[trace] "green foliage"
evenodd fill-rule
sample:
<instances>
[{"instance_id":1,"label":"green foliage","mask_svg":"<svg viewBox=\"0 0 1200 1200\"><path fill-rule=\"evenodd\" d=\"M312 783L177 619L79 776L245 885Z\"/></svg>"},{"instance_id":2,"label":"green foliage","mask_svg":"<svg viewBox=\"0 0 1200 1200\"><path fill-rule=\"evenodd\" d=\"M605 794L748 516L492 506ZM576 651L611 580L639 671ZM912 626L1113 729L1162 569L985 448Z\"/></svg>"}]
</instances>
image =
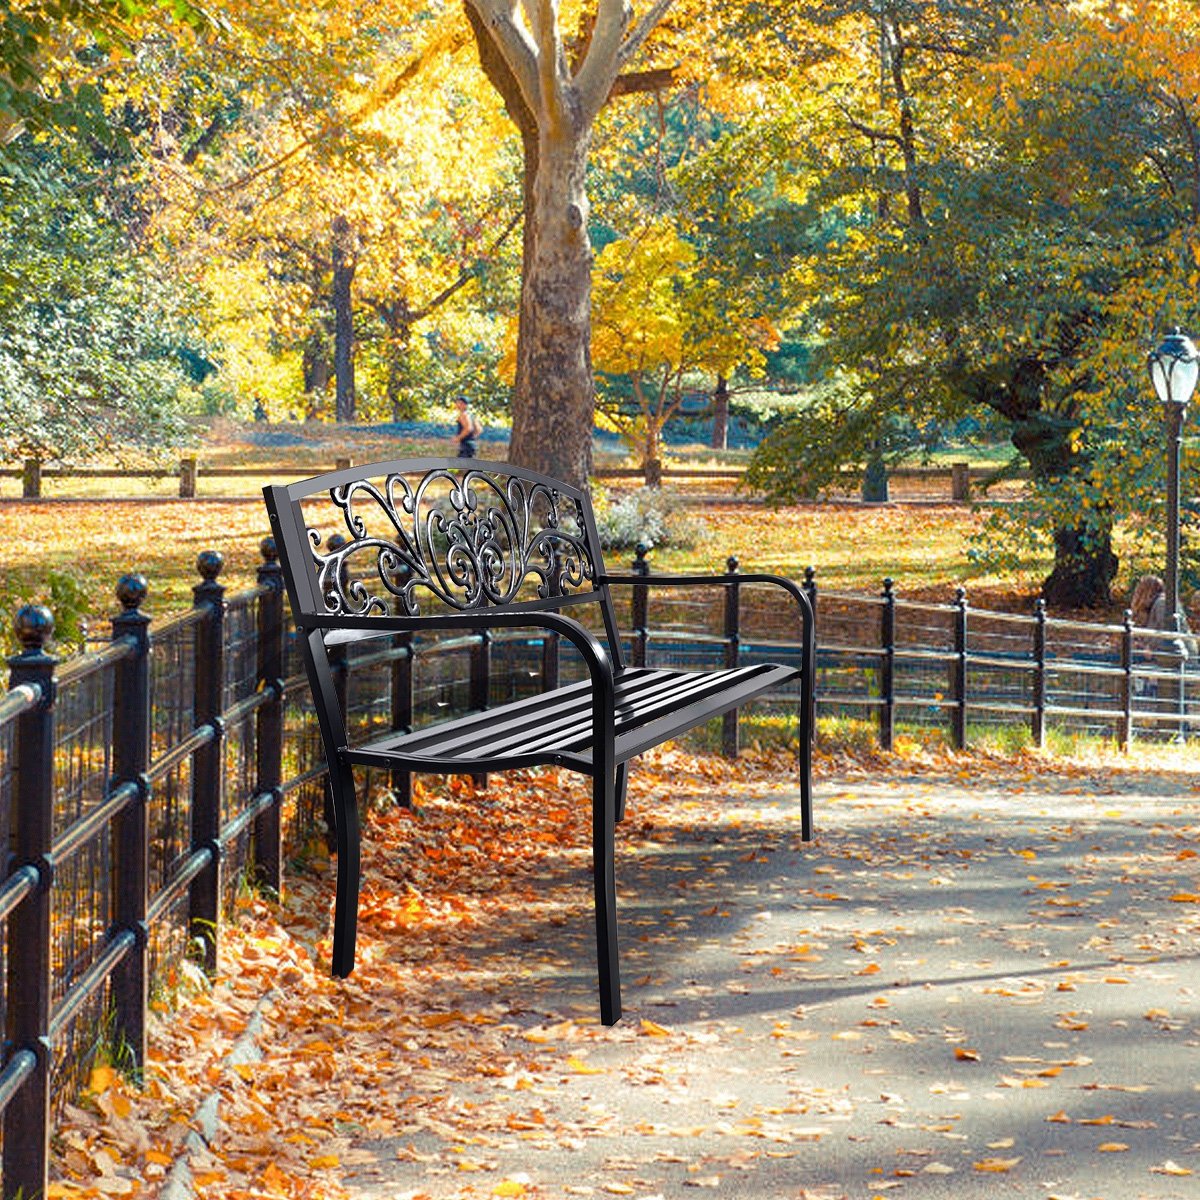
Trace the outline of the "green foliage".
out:
<instances>
[{"instance_id":1,"label":"green foliage","mask_svg":"<svg viewBox=\"0 0 1200 1200\"><path fill-rule=\"evenodd\" d=\"M0 455L9 460L27 458L75 460L132 447L160 449L178 442L185 433L183 404L193 391L181 353L199 345L178 288L163 266L133 248L93 195L0 184L0 429Z\"/></svg>"}]
</instances>

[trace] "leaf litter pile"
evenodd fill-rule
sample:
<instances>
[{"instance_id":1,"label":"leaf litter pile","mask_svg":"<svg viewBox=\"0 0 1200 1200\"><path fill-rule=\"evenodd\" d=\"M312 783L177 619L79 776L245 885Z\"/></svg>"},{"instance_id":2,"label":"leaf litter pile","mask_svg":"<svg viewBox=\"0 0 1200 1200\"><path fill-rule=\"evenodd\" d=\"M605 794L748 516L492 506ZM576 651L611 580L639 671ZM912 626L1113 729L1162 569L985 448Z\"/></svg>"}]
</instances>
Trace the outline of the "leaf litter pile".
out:
<instances>
[{"instance_id":1,"label":"leaf litter pile","mask_svg":"<svg viewBox=\"0 0 1200 1200\"><path fill-rule=\"evenodd\" d=\"M155 1196L180 1158L198 1196L237 1200L314 1197L412 1200L466 1197L760 1197L775 1200L871 1200L874 1196L1169 1200L1196 1195L1200 1156L1199 784L1185 768L953 754L909 747L896 755L819 762L816 843L802 843L791 763L763 752L731 762L667 747L635 764L617 858L625 1018L611 1030L596 1021L587 781L554 770L494 776L486 793L463 781L417 781L413 812L382 806L369 819L358 967L348 981L328 977L329 862L292 876L282 906L247 897L224 942L221 982L175 1001L157 1020L142 1088L102 1066L56 1136L54 1197ZM210 1141L186 1140L203 1100L218 1097L220 1122ZM256 1011L250 1062L227 1057Z\"/></svg>"}]
</instances>

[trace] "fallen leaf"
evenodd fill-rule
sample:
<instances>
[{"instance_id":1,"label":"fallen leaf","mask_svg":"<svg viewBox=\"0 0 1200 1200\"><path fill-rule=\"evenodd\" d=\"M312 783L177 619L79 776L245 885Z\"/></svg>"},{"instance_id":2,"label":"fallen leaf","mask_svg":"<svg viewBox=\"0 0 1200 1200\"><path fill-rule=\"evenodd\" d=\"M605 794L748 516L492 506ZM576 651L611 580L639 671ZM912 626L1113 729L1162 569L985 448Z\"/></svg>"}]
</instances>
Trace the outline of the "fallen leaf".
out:
<instances>
[{"instance_id":1,"label":"fallen leaf","mask_svg":"<svg viewBox=\"0 0 1200 1200\"><path fill-rule=\"evenodd\" d=\"M1101 1152L1126 1152L1129 1148L1128 1144L1117 1142L1107 1142L1099 1145L1096 1149Z\"/></svg>"},{"instance_id":2,"label":"fallen leaf","mask_svg":"<svg viewBox=\"0 0 1200 1200\"><path fill-rule=\"evenodd\" d=\"M1190 1168L1183 1167L1171 1160L1168 1160L1159 1166L1155 1166L1150 1168L1151 1173L1175 1176L1189 1176L1194 1173Z\"/></svg>"},{"instance_id":3,"label":"fallen leaf","mask_svg":"<svg viewBox=\"0 0 1200 1200\"><path fill-rule=\"evenodd\" d=\"M955 1047L954 1055L956 1060L962 1061L979 1062L980 1058L979 1052L973 1049L961 1047Z\"/></svg>"},{"instance_id":4,"label":"fallen leaf","mask_svg":"<svg viewBox=\"0 0 1200 1200\"><path fill-rule=\"evenodd\" d=\"M1009 1171L1021 1161L1021 1157L1008 1158L988 1157L973 1164L975 1170L981 1172L1004 1173Z\"/></svg>"}]
</instances>

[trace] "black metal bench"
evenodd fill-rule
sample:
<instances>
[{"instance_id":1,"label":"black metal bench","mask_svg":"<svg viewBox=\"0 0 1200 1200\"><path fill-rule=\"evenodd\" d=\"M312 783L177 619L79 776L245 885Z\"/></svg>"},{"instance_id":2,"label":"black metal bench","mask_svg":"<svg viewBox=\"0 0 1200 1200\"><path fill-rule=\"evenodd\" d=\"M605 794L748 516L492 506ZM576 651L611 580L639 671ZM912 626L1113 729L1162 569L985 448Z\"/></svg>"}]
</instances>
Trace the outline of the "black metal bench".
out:
<instances>
[{"instance_id":1,"label":"black metal bench","mask_svg":"<svg viewBox=\"0 0 1200 1200\"><path fill-rule=\"evenodd\" d=\"M359 879L359 818L352 767L368 766L436 773L481 773L550 763L592 776L594 893L601 1017L612 1025L621 1015L614 867L614 824L622 817L628 760L708 720L788 683L800 682L799 751L802 837L811 838L811 746L813 726L814 634L812 606L800 586L772 575L637 576L606 573L589 496L573 487L508 464L429 459L351 467L292 484L264 488L329 766L338 858L332 972L347 977L354 963ZM333 647L372 637L446 629L489 630L533 626L574 643L587 669L584 681L431 725L350 744L328 652ZM626 667L611 594L614 586L725 586L776 586L796 608L800 666L765 663L701 672ZM593 604L603 625L603 642L564 610ZM331 520L341 526L332 548L322 538Z\"/></svg>"}]
</instances>

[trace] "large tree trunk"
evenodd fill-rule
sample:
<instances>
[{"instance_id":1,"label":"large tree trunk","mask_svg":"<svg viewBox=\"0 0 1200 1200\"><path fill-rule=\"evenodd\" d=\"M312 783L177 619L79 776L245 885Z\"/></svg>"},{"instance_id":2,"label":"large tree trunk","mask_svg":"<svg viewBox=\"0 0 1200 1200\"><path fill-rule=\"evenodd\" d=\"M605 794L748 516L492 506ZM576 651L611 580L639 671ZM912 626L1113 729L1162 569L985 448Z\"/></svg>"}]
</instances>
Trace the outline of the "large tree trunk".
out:
<instances>
[{"instance_id":1,"label":"large tree trunk","mask_svg":"<svg viewBox=\"0 0 1200 1200\"><path fill-rule=\"evenodd\" d=\"M1118 568L1118 559L1113 550L1111 521L1101 512L1093 512L1070 525L1061 526L1054 531L1054 567L1042 586L1042 594L1048 605L1055 608L1085 608L1105 606L1112 603L1111 586ZM1086 456L1073 447L1074 423L1050 416L1037 409L1013 425L1012 442L1029 463L1036 483L1053 488L1055 481L1081 474L1086 464Z\"/></svg>"},{"instance_id":2,"label":"large tree trunk","mask_svg":"<svg viewBox=\"0 0 1200 1200\"><path fill-rule=\"evenodd\" d=\"M713 427L711 441L711 449L727 450L728 440L729 414L729 400L728 381L724 375L718 375L716 386L713 397Z\"/></svg>"},{"instance_id":3,"label":"large tree trunk","mask_svg":"<svg viewBox=\"0 0 1200 1200\"><path fill-rule=\"evenodd\" d=\"M1042 594L1049 606L1064 609L1106 606L1112 602L1111 585L1117 573L1118 560L1112 548L1111 525L1096 529L1081 523L1072 527L1059 528L1054 533L1055 563L1052 572L1043 583Z\"/></svg>"},{"instance_id":4,"label":"large tree trunk","mask_svg":"<svg viewBox=\"0 0 1200 1200\"><path fill-rule=\"evenodd\" d=\"M587 232L586 162L593 121L615 90L620 73L670 7L673 0L655 0L634 23L632 6L623 0L599 0L583 7L580 36L569 47L563 40L557 3L515 4L510 0L464 0L466 14L477 42L481 64L522 136L525 159L525 238L510 460L584 487L591 468L591 444L595 397L590 351L591 248ZM664 78L628 84L622 91L661 86L672 77L669 71Z\"/></svg>"},{"instance_id":5,"label":"large tree trunk","mask_svg":"<svg viewBox=\"0 0 1200 1200\"><path fill-rule=\"evenodd\" d=\"M592 251L587 229L588 205L584 186L589 136L573 127L545 130L539 138L533 162L526 161L528 196L524 234L524 257L510 461L584 487L591 471L594 386L590 349L590 300Z\"/></svg>"},{"instance_id":6,"label":"large tree trunk","mask_svg":"<svg viewBox=\"0 0 1200 1200\"><path fill-rule=\"evenodd\" d=\"M322 392L328 387L331 377L331 373L327 342L324 331L318 328L312 331L303 345L302 358L303 391L310 396L314 393Z\"/></svg>"},{"instance_id":7,"label":"large tree trunk","mask_svg":"<svg viewBox=\"0 0 1200 1200\"><path fill-rule=\"evenodd\" d=\"M351 227L344 216L334 217L332 225L332 301L334 313L334 369L336 389L335 417L338 422L354 422L356 415L356 394L354 368L354 340L352 294L352 285L356 267L356 258Z\"/></svg>"}]
</instances>

